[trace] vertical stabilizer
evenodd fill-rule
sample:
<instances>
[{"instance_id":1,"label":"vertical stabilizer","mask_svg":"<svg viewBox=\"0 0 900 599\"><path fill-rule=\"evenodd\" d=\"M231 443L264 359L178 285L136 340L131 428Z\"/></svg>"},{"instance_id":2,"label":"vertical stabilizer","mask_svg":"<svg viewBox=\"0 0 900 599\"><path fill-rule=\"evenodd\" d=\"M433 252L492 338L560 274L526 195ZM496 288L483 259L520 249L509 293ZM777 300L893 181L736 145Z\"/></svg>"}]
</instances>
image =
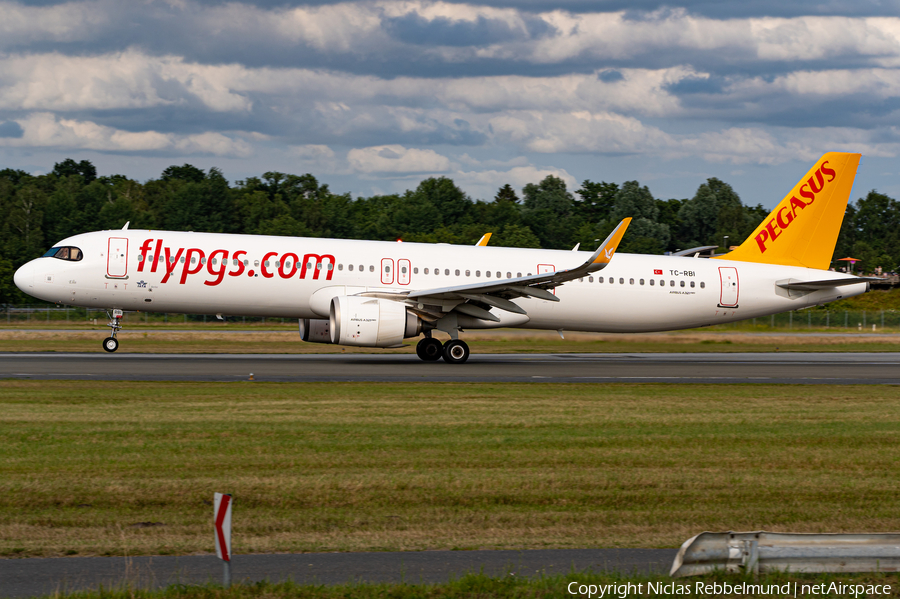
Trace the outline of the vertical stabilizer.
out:
<instances>
[{"instance_id":1,"label":"vertical stabilizer","mask_svg":"<svg viewBox=\"0 0 900 599\"><path fill-rule=\"evenodd\" d=\"M861 154L831 152L824 155L806 174L803 178L737 249L719 258L728 260L798 266L825 270L829 268Z\"/></svg>"}]
</instances>

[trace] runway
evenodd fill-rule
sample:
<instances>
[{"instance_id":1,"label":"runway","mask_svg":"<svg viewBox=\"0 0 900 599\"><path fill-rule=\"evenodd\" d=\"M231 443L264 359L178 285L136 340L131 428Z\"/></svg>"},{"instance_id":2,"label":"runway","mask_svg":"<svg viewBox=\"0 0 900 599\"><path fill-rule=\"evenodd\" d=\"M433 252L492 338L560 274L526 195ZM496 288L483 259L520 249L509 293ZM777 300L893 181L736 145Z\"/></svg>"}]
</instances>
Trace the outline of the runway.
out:
<instances>
[{"instance_id":1,"label":"runway","mask_svg":"<svg viewBox=\"0 0 900 599\"><path fill-rule=\"evenodd\" d=\"M232 578L234 582L279 581L290 579L298 583L331 585L353 582L375 582L440 583L470 573L482 572L491 576L511 575L526 577L575 572L668 573L677 549L573 549L568 550L488 551L450 551L236 555L232 559ZM31 559L0 559L0 597L17 598L71 591L114 587L128 583L133 587L160 588L173 584L192 584L221 583L223 563L213 555L199 556L107 557Z\"/></svg>"},{"instance_id":2,"label":"runway","mask_svg":"<svg viewBox=\"0 0 900 599\"><path fill-rule=\"evenodd\" d=\"M115 354L79 353L2 353L0 357L0 378L51 380L55 379L149 381L249 381L259 381L292 382L555 382L576 383L643 382L667 383L870 384L900 384L900 353L654 353L616 354L473 354L467 364L425 363L413 355L341 354Z\"/></svg>"}]
</instances>

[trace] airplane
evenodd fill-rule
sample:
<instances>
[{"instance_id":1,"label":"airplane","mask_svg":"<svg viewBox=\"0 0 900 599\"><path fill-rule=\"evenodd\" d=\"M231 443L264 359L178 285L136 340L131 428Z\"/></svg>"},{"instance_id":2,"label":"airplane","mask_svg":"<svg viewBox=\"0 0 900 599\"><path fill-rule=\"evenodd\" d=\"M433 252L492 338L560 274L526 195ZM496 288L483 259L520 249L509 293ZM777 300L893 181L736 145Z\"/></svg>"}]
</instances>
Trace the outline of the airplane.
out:
<instances>
[{"instance_id":1,"label":"airplane","mask_svg":"<svg viewBox=\"0 0 900 599\"><path fill-rule=\"evenodd\" d=\"M20 290L37 298L58 304L108 310L111 333L101 345L108 352L116 351L124 311L137 311L296 318L302 341L352 346L390 348L422 335L415 350L422 360L461 364L469 358L470 348L459 336L467 330L504 327L595 332L649 332L704 327L818 305L868 292L869 279L828 270L861 154L830 152L822 156L740 247L711 258L700 257L705 248L694 248L671 255L635 255L615 252L632 219L626 217L594 252L490 247L484 236L476 246L144 230L127 229L92 232L71 236L17 270L13 279ZM444 332L451 338L442 344L432 333Z\"/></svg>"}]
</instances>

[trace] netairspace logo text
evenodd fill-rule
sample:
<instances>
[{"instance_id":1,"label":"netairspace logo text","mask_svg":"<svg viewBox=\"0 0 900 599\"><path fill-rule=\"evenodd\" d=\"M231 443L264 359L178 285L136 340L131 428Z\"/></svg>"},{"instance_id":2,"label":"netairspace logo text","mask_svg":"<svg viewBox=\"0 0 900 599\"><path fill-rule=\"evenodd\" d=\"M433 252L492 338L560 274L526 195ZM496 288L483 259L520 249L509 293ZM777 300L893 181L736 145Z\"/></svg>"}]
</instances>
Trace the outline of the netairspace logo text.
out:
<instances>
[{"instance_id":1,"label":"netairspace logo text","mask_svg":"<svg viewBox=\"0 0 900 599\"><path fill-rule=\"evenodd\" d=\"M624 583L603 585L581 584L576 581L568 584L567 589L569 594L583 596L592 599L625 599L632 595L686 595L709 596L744 595L768 595L784 597L803 597L825 595L834 595L852 597L891 595L891 585L851 584L837 582L814 584L801 584L797 582L781 584L729 583L708 583L697 581L692 584L670 582Z\"/></svg>"}]
</instances>

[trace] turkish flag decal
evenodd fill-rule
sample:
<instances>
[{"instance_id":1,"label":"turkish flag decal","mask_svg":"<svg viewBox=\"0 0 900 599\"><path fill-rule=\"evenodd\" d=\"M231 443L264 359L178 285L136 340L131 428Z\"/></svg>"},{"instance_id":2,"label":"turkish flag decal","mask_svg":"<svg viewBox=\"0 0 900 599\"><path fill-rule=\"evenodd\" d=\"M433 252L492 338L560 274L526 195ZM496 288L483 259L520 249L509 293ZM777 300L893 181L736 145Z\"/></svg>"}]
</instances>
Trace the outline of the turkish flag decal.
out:
<instances>
[{"instance_id":1,"label":"turkish flag decal","mask_svg":"<svg viewBox=\"0 0 900 599\"><path fill-rule=\"evenodd\" d=\"M654 269L654 275L662 275L663 273L664 272L660 269Z\"/></svg>"}]
</instances>

